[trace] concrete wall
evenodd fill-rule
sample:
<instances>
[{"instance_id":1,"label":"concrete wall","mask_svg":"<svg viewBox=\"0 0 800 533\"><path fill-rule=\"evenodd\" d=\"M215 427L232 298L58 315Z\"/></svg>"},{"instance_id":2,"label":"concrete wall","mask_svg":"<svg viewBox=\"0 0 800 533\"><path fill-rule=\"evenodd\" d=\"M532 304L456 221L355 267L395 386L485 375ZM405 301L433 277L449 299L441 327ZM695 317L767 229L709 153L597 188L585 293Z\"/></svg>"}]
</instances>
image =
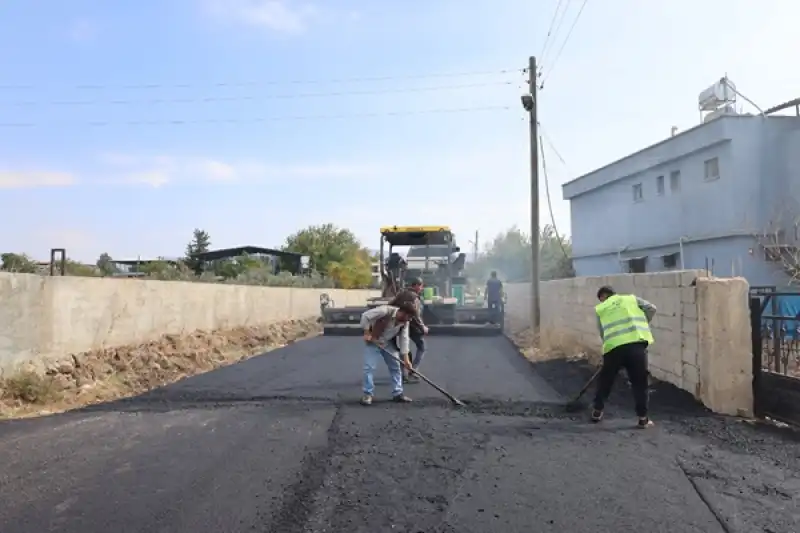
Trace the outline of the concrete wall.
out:
<instances>
[{"instance_id":1,"label":"concrete wall","mask_svg":"<svg viewBox=\"0 0 800 533\"><path fill-rule=\"evenodd\" d=\"M0 273L0 372L11 370L28 361L39 361L100 348L124 345L156 339L165 334L182 334L197 330L212 330L242 326L261 325L282 320L320 316L319 296L327 292L337 305L363 305L369 296L379 295L378 291L265 287L203 283L148 281L129 279L62 277L46 277L35 275Z\"/></svg>"},{"instance_id":2,"label":"concrete wall","mask_svg":"<svg viewBox=\"0 0 800 533\"><path fill-rule=\"evenodd\" d=\"M706 278L703 271L680 271L667 273L639 274L576 278L542 283L541 303L542 329L557 329L569 333L578 343L595 348L599 353L601 346L594 309L597 289L603 285L611 285L618 293L632 293L650 301L659 308L652 325L655 343L650 350L650 371L655 378L675 385L691 393L713 411L726 414L752 413L753 400L752 385L752 361L747 282L741 278ZM507 286L508 297L507 312L516 321L529 320L530 284L512 284Z\"/></svg>"}]
</instances>

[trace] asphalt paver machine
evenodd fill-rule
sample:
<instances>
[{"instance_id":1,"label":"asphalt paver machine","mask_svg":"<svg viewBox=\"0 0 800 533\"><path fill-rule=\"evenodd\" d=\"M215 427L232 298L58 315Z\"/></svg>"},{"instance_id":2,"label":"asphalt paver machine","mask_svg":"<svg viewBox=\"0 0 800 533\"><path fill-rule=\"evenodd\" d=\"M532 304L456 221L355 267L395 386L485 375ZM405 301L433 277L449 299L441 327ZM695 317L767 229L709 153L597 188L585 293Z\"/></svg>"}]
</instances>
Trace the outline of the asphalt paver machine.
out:
<instances>
[{"instance_id":1,"label":"asphalt paver machine","mask_svg":"<svg viewBox=\"0 0 800 533\"><path fill-rule=\"evenodd\" d=\"M362 313L370 308L388 303L412 278L422 278L425 287L422 296L423 304L423 319L432 335L455 335L478 336L502 334L504 319L483 306L465 304L466 279L463 275L465 256L456 245L454 233L446 226L389 226L380 229L379 265L382 282L381 296L369 299L364 306L338 307L325 294L321 299L321 310L324 322L324 335L358 335L362 333L359 324ZM399 252L399 248L407 248L405 256Z\"/></svg>"}]
</instances>

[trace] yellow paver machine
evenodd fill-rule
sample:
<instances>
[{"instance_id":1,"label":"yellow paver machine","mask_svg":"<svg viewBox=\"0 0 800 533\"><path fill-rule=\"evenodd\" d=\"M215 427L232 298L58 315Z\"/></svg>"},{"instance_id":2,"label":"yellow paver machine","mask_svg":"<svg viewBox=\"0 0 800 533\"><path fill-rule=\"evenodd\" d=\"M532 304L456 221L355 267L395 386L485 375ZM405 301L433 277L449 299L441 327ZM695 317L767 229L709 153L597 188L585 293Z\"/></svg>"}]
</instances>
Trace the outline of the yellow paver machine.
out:
<instances>
[{"instance_id":1,"label":"yellow paver machine","mask_svg":"<svg viewBox=\"0 0 800 533\"><path fill-rule=\"evenodd\" d=\"M338 308L324 294L321 300L321 309L324 321L324 334L334 336L362 334L359 324L362 313L370 308L386 304L413 278L422 278L425 287L422 294L423 305L423 319L431 335L455 335L480 336L501 334L503 330L503 312L491 310L481 305L467 305L466 279L463 275L466 256L455 243L455 236L448 226L390 226L380 228L379 270L382 283L382 296L367 300L364 306ZM405 255L399 252L404 247Z\"/></svg>"}]
</instances>

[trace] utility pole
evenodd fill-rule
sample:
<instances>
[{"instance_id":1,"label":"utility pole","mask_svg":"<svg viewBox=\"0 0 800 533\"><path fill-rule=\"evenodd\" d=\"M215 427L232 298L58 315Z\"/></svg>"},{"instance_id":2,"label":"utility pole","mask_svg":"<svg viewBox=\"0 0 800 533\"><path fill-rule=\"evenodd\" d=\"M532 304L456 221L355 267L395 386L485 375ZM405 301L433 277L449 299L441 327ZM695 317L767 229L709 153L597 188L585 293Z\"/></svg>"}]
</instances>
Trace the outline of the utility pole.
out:
<instances>
[{"instance_id":1,"label":"utility pole","mask_svg":"<svg viewBox=\"0 0 800 533\"><path fill-rule=\"evenodd\" d=\"M532 262L531 269L531 325L534 332L538 331L540 324L540 267L539 191L538 161L539 157L538 150L538 125L537 70L536 57L530 56L528 70L529 78L529 89L531 100L530 104L525 106L529 113L530 125L531 188L531 258Z\"/></svg>"},{"instance_id":2,"label":"utility pole","mask_svg":"<svg viewBox=\"0 0 800 533\"><path fill-rule=\"evenodd\" d=\"M479 233L477 229L475 233L475 238L473 244L474 260L477 264L478 259L478 255L479 247L478 243L479 241Z\"/></svg>"}]
</instances>

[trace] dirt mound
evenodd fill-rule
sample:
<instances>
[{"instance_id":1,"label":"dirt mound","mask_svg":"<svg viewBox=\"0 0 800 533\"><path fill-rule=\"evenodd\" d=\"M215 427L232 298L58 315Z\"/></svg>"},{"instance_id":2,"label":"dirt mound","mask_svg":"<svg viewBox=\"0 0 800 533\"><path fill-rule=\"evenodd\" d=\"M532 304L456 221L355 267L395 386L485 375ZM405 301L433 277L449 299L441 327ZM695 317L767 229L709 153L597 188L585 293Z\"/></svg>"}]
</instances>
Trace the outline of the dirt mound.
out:
<instances>
[{"instance_id":1,"label":"dirt mound","mask_svg":"<svg viewBox=\"0 0 800 533\"><path fill-rule=\"evenodd\" d=\"M20 417L59 412L82 406L139 394L184 378L221 367L320 333L321 325L317 319L287 321L259 327L245 327L209 332L199 331L184 335L166 335L160 339L143 344L103 349L72 355L47 365L45 369L24 368L16 375L0 380L0 418Z\"/></svg>"}]
</instances>

